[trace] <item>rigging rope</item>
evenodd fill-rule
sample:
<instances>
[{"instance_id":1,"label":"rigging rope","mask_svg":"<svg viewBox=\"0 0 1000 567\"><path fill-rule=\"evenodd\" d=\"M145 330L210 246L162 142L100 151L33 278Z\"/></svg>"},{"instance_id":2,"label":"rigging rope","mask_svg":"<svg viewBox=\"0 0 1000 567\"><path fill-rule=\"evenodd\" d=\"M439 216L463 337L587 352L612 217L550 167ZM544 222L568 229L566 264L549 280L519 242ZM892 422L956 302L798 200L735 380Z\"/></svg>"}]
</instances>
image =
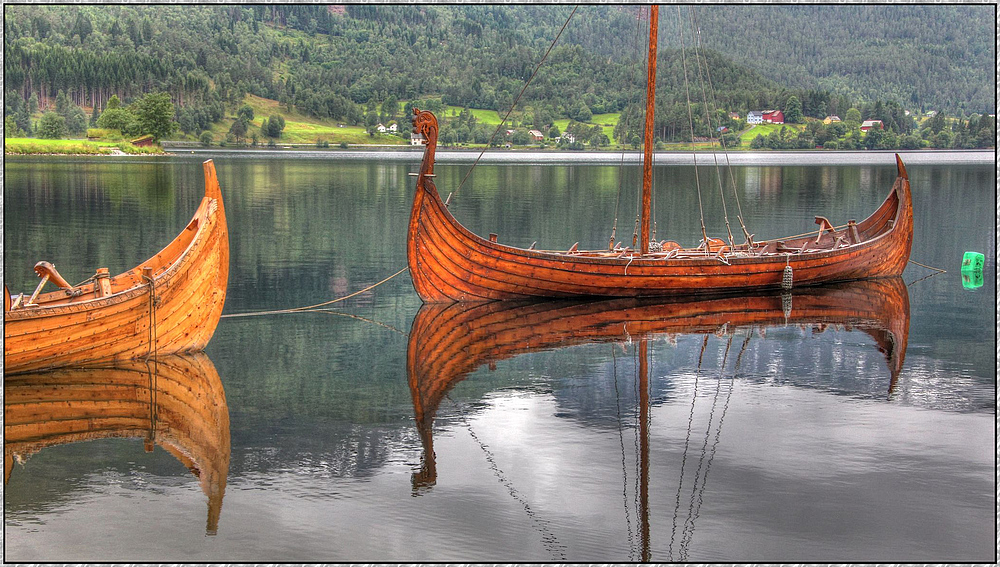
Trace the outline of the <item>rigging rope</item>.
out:
<instances>
[{"instance_id":1,"label":"rigging rope","mask_svg":"<svg viewBox=\"0 0 1000 567\"><path fill-rule=\"evenodd\" d=\"M686 60L685 43L683 31L683 21L680 4L677 7L678 13L679 33L681 42L682 60L684 72L684 79L688 113L691 132L692 148L694 144L694 129L692 112L691 107L690 93ZM694 168L698 197L699 209L702 233L703 237L701 246L708 247L708 239L705 224L701 190L697 162L697 153L692 150L692 155L694 162Z\"/></svg>"},{"instance_id":2,"label":"rigging rope","mask_svg":"<svg viewBox=\"0 0 1000 567\"><path fill-rule=\"evenodd\" d=\"M710 142L713 138L711 132L713 125L711 118L710 107L707 93L703 76L702 59L698 51L698 42L700 39L696 37L694 44L694 57L697 64L699 84L701 88L706 120L710 133L709 132L710 145L713 149L712 153L714 160L721 201L729 242L731 249L735 248L728 213L724 192L722 177L717 154L714 150L714 143ZM693 13L693 8L689 8L689 13ZM705 69L708 67L707 61L705 61Z\"/></svg>"},{"instance_id":3,"label":"rigging rope","mask_svg":"<svg viewBox=\"0 0 1000 567\"><path fill-rule=\"evenodd\" d=\"M725 141L720 132L719 140L725 156L727 172L729 176L731 186L738 209L738 213L737 217L739 221L745 237L748 248L752 248L753 244L752 235L746 226L733 172ZM712 107L718 109L717 99L711 78L710 69L706 58L705 67L705 72L708 84ZM696 32L696 56L697 54L697 48L700 44L701 32L700 27L697 22L696 13L692 6L691 11L692 24ZM720 175L720 192L722 181ZM728 216L727 218L727 228L728 226Z\"/></svg>"},{"instance_id":4,"label":"rigging rope","mask_svg":"<svg viewBox=\"0 0 1000 567\"><path fill-rule=\"evenodd\" d=\"M684 474L692 426L699 379L705 352L709 338L708 333L704 337L699 356L694 385L694 392L692 396L692 402L689 416L687 432L684 449L682 455L680 475L677 494L676 495L675 508L672 525L671 538L668 550L668 561L673 559L672 550L676 533L677 522L680 506L680 499L683 483Z\"/></svg>"},{"instance_id":5,"label":"rigging rope","mask_svg":"<svg viewBox=\"0 0 1000 567\"><path fill-rule=\"evenodd\" d=\"M616 236L619 209L620 199L622 191L624 178L623 174L626 150L625 150L627 139L623 140L623 145L619 167L618 186L615 205L613 226L609 243L609 250L613 250ZM633 39L633 43L636 55L630 68L627 84L631 85L635 82L636 68L636 63L639 59L640 46L639 42L640 32L642 28L641 7L637 10L636 27ZM624 122L621 130L625 138L628 136L630 126L628 109L633 107L639 97L637 95L634 99L630 99L629 104L626 105L626 112L623 113ZM635 233L633 241L638 237ZM638 91L632 91L634 94Z\"/></svg>"},{"instance_id":6,"label":"rigging rope","mask_svg":"<svg viewBox=\"0 0 1000 567\"><path fill-rule=\"evenodd\" d=\"M450 201L451 196L460 190L484 154L487 148L489 148L497 134L504 125L520 99L536 75L538 71L547 58L569 23L579 6L575 6L562 27L537 65L528 80L520 91L502 120L493 133L487 143L456 189L448 196L448 201Z\"/></svg>"}]
</instances>

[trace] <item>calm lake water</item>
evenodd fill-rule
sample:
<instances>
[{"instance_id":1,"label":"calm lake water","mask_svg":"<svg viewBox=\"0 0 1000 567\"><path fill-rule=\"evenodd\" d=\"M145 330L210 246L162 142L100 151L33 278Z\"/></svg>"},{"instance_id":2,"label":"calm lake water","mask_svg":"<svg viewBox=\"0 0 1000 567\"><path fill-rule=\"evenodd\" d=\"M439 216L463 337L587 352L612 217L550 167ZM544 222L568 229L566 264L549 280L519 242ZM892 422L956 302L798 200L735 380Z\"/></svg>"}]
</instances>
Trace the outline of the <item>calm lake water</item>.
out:
<instances>
[{"instance_id":1,"label":"calm lake water","mask_svg":"<svg viewBox=\"0 0 1000 567\"><path fill-rule=\"evenodd\" d=\"M73 283L103 266L117 272L137 265L172 239L189 219L203 193L201 160L215 159L230 227L231 271L225 313L205 356L164 362L153 377L143 366L71 374L79 388L105 399L109 383L132 380L131 393L99 403L96 414L81 411L72 436L37 403L40 377L5 380L4 552L7 561L510 562L668 562L994 562L996 558L995 414L996 402L996 184L994 164L915 158L908 162L916 212L912 260L947 270L944 275L910 264L901 280L750 297L726 303L635 304L626 302L513 304L473 308L423 308L406 274L321 312L239 317L243 314L317 304L365 288L406 267L405 237L418 154L357 157L203 152L181 156L144 158L7 158L4 169L4 282L16 293L34 289L33 263L48 259ZM477 234L498 233L500 242L549 248L606 246L618 208L618 241L631 238L639 173L612 163L489 163L480 164L451 201L455 216ZM829 165L736 165L739 206L726 185L726 203L735 232L737 206L759 239L815 230L814 214L839 224L867 216L886 195L897 173L890 153ZM700 235L694 167L663 160L655 175L657 235L692 245ZM709 233L725 234L714 164L698 168ZM983 286L966 290L958 269L965 250L981 251L988 258ZM436 184L444 194L460 185L471 161L465 156L438 164ZM15 411L27 412L50 431L49 437L15 441L9 421ZM140 425L121 425L110 414L129 403L150 414ZM640 390L640 351L648 350L648 399ZM627 321L637 309L652 315L645 331ZM695 321L679 312L714 314Z\"/></svg>"}]
</instances>

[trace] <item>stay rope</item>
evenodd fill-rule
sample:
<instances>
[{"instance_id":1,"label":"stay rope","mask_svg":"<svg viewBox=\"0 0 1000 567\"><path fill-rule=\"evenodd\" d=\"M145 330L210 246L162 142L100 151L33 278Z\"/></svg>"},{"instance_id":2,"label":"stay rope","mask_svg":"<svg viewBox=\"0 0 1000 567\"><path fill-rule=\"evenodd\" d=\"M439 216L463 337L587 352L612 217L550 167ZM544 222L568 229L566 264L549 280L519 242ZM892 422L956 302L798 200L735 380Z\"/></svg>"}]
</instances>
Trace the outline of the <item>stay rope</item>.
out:
<instances>
[{"instance_id":1,"label":"stay rope","mask_svg":"<svg viewBox=\"0 0 1000 567\"><path fill-rule=\"evenodd\" d=\"M719 140L726 160L726 166L738 211L737 217L739 221L745 237L748 248L753 246L752 235L746 226L737 188L725 141L720 132ZM710 67L707 63L706 58L705 71L713 108L718 109L717 100L710 73ZM697 56L697 46L700 46L701 31L700 26L697 22L696 12L692 6L691 13L693 27L697 34L696 51Z\"/></svg>"},{"instance_id":2,"label":"stay rope","mask_svg":"<svg viewBox=\"0 0 1000 567\"><path fill-rule=\"evenodd\" d=\"M690 92L687 69L685 43L683 31L683 21L680 4L677 7L679 24L678 29L681 42L682 59L684 74L685 89L691 134L692 147L694 144L694 140L695 136L691 106ZM701 244L707 248L708 244L707 232L705 227L705 223L701 189L697 163L697 153L692 150L692 155L694 162L694 168L698 199L701 227L703 238Z\"/></svg>"},{"instance_id":3,"label":"stay rope","mask_svg":"<svg viewBox=\"0 0 1000 567\"><path fill-rule=\"evenodd\" d=\"M450 201L451 196L460 190L487 150L491 145L497 134L503 127L512 112L516 108L517 104L556 44L572 18L575 14L579 6L575 6L560 30L533 71L531 75L518 94L503 118L489 139L486 145L477 157L472 166L466 173L459 185L448 197L446 204Z\"/></svg>"},{"instance_id":4,"label":"stay rope","mask_svg":"<svg viewBox=\"0 0 1000 567\"><path fill-rule=\"evenodd\" d=\"M710 130L709 139L712 140L711 130L713 126L707 92L703 75L707 71L708 65L707 59L702 70L702 57L698 51L698 44L700 41L700 30L694 27L694 22L692 18L692 28L696 35L694 43L694 56L698 71L698 77L704 103L704 107L706 122ZM713 146L713 155L721 201L729 242L731 249L735 248L727 208L721 172L719 165L718 155L714 150L714 143ZM689 13L693 15L693 8L689 7ZM697 150L692 148L693 152Z\"/></svg>"},{"instance_id":5,"label":"stay rope","mask_svg":"<svg viewBox=\"0 0 1000 567\"><path fill-rule=\"evenodd\" d=\"M613 249L615 243L618 219L620 199L622 191L624 178L623 175L626 151L624 142L619 166L618 187L615 204L613 225L609 242L609 250ZM640 50L639 38L642 27L642 22L641 17L636 17L636 28L633 40L633 44L636 54L630 67L629 76L627 83L629 85L633 85L635 81L637 62L640 59L638 54ZM630 124L629 119L629 113L625 112L622 128L623 136L628 137ZM635 97L630 99L626 109L631 107L638 101L638 94ZM638 235L636 231L633 236L633 247Z\"/></svg>"}]
</instances>

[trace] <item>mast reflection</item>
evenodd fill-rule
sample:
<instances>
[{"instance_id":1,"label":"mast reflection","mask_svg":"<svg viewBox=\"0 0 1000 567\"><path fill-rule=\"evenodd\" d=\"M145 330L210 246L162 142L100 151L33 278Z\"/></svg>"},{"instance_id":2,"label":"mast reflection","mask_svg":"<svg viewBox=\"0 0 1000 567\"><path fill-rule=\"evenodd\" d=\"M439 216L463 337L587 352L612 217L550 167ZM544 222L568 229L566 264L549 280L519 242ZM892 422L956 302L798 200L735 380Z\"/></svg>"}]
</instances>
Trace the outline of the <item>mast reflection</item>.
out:
<instances>
[{"instance_id":1,"label":"mast reflection","mask_svg":"<svg viewBox=\"0 0 1000 567\"><path fill-rule=\"evenodd\" d=\"M751 330L790 325L808 326L819 332L831 325L860 330L871 336L885 357L890 376L888 394L893 392L904 362L909 326L909 299L906 286L900 277L796 289L788 293L688 298L622 299L591 301L566 301L423 304L412 324L407 351L407 369L417 428L423 447L420 470L411 476L414 495L430 489L438 481L433 443L433 423L440 403L451 389L479 367L522 354L588 343L637 341L639 349L639 411L638 418L640 473L639 515L641 519L640 553L642 561L650 560L648 493L649 413L648 340L662 334L685 334L706 335L722 331L731 335L741 329Z\"/></svg>"}]
</instances>

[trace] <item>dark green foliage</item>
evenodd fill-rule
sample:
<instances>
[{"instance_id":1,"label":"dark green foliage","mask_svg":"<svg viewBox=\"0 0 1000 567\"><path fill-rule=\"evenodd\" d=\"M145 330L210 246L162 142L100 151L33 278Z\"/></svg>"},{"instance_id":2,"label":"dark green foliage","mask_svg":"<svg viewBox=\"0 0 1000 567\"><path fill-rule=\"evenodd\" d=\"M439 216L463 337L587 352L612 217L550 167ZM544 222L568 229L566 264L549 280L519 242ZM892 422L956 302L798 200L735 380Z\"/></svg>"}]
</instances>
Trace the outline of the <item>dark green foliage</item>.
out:
<instances>
[{"instance_id":1,"label":"dark green foliage","mask_svg":"<svg viewBox=\"0 0 1000 567\"><path fill-rule=\"evenodd\" d=\"M24 131L20 129L14 120L11 116L5 116L4 121L4 138L13 138L22 137L25 135Z\"/></svg>"},{"instance_id":2,"label":"dark green foliage","mask_svg":"<svg viewBox=\"0 0 1000 567\"><path fill-rule=\"evenodd\" d=\"M150 134L157 141L170 134L176 129L176 124L172 119L174 115L174 108L168 93L163 92L159 93L148 93L129 106L135 116L141 134Z\"/></svg>"},{"instance_id":3,"label":"dark green foliage","mask_svg":"<svg viewBox=\"0 0 1000 567\"><path fill-rule=\"evenodd\" d=\"M262 131L264 131L265 135L271 138L279 138L285 126L285 119L279 115L271 115L266 123L267 127L265 131L262 124Z\"/></svg>"},{"instance_id":4,"label":"dark green foliage","mask_svg":"<svg viewBox=\"0 0 1000 567\"><path fill-rule=\"evenodd\" d=\"M784 107L784 114L785 122L790 123L800 123L803 119L803 113L802 104L798 97L790 95Z\"/></svg>"},{"instance_id":5,"label":"dark green foliage","mask_svg":"<svg viewBox=\"0 0 1000 567\"><path fill-rule=\"evenodd\" d=\"M149 92L168 92L181 130L195 135L234 110L248 93L280 101L284 109L353 124L365 123L368 102L378 124L398 120L398 101L442 96L445 104L507 112L573 7L560 5L348 5L343 15L320 4L220 5L9 5L5 7L4 97L35 98L26 115L52 103L53 93L63 90L73 104L97 107L114 94L129 103ZM914 125L901 114L902 107L948 110L951 116L994 108L993 6L981 5L847 5L825 6L713 5L681 10L684 21L696 16L705 43L696 54L686 33L686 50L681 53L677 18L671 9L662 14L656 137L662 140L690 139L683 71L686 63L692 100L703 100L701 84L711 78L713 108L738 111L784 108L789 122L798 118L788 103L793 96L800 102L803 117L844 116L853 104L897 134L909 133ZM642 6L582 5L518 104L518 112L531 109L524 121L543 131L558 117L588 122L594 114L630 110L613 137L622 142L641 134L641 111L632 108L644 91L641 63L645 32L635 19ZM721 123L695 111L695 136L710 136ZM478 138L478 126L455 127L456 137ZM21 129L31 124L5 105ZM978 121L975 135L957 136L966 144L979 139ZM407 108L399 129L405 132L411 115Z\"/></svg>"},{"instance_id":6,"label":"dark green foliage","mask_svg":"<svg viewBox=\"0 0 1000 567\"><path fill-rule=\"evenodd\" d=\"M199 137L199 140L202 145L206 147L210 146L213 140L212 134L208 131L203 131Z\"/></svg>"},{"instance_id":7,"label":"dark green foliage","mask_svg":"<svg viewBox=\"0 0 1000 567\"><path fill-rule=\"evenodd\" d=\"M237 111L236 115L238 119L248 123L252 121L254 117L254 112L252 108L248 105L242 105Z\"/></svg>"},{"instance_id":8,"label":"dark green foliage","mask_svg":"<svg viewBox=\"0 0 1000 567\"><path fill-rule=\"evenodd\" d=\"M134 115L124 108L117 107L106 109L100 116L97 121L97 126L101 128L118 130L125 135L138 135L138 124Z\"/></svg>"},{"instance_id":9,"label":"dark green foliage","mask_svg":"<svg viewBox=\"0 0 1000 567\"><path fill-rule=\"evenodd\" d=\"M44 114L39 121L38 132L38 136L42 138L53 139L59 139L65 137L67 133L65 118L56 112L50 111Z\"/></svg>"}]
</instances>

